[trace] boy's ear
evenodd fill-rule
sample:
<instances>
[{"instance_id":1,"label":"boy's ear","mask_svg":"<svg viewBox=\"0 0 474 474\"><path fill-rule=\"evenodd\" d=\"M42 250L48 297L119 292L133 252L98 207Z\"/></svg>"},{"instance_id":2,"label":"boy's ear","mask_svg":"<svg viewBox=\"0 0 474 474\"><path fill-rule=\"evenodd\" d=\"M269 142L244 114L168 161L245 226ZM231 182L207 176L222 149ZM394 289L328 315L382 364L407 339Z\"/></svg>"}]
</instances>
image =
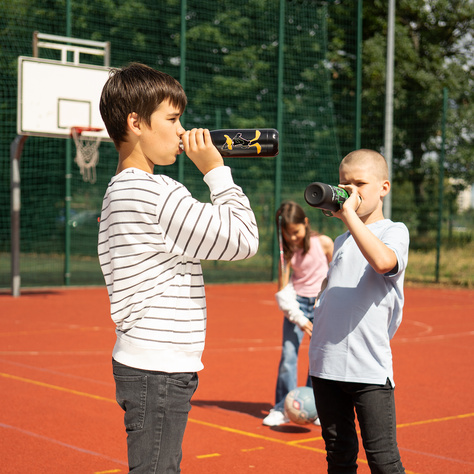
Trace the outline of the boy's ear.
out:
<instances>
[{"instance_id":1,"label":"boy's ear","mask_svg":"<svg viewBox=\"0 0 474 474\"><path fill-rule=\"evenodd\" d=\"M129 130L137 136L141 134L141 125L139 117L137 113L133 112L128 115L127 119L127 123Z\"/></svg>"},{"instance_id":2,"label":"boy's ear","mask_svg":"<svg viewBox=\"0 0 474 474\"><path fill-rule=\"evenodd\" d=\"M382 180L381 193L382 194L380 194L382 198L386 196L390 191L391 187L391 184L389 180L384 180L383 182Z\"/></svg>"}]
</instances>

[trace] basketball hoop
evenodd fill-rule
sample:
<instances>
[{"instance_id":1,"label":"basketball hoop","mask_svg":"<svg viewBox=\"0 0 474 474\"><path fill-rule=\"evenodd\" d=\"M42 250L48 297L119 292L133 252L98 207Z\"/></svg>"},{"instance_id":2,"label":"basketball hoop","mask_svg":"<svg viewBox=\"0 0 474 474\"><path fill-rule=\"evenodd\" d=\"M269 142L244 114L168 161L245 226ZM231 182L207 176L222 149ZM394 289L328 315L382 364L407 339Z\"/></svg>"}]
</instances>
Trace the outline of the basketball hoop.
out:
<instances>
[{"instance_id":1,"label":"basketball hoop","mask_svg":"<svg viewBox=\"0 0 474 474\"><path fill-rule=\"evenodd\" d=\"M71 128L71 135L74 140L76 147L76 154L75 161L79 167L84 181L92 183L96 182L96 168L99 158L99 154L98 150L101 140L101 135L94 135L93 132L99 132L103 129L92 127L80 127L76 126ZM85 131L87 134L83 135Z\"/></svg>"}]
</instances>

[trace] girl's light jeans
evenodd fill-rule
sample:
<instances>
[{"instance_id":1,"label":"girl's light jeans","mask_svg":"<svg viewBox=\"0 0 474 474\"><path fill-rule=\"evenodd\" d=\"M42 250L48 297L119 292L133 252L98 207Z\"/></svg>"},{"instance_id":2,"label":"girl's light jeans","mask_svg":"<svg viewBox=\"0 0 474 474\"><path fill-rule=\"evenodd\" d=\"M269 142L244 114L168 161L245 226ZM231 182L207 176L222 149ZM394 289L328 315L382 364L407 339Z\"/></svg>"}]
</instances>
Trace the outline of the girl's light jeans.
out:
<instances>
[{"instance_id":1,"label":"girl's light jeans","mask_svg":"<svg viewBox=\"0 0 474 474\"><path fill-rule=\"evenodd\" d=\"M286 396L289 392L297 387L297 368L299 348L305 332L295 324L284 318L283 327L283 332L282 349L277 378L275 404L274 409L280 411L284 411L284 403ZM316 298L314 297L305 297L297 295L297 300L301 309L306 317L313 322L313 310ZM312 387L309 373L306 382L306 386Z\"/></svg>"}]
</instances>

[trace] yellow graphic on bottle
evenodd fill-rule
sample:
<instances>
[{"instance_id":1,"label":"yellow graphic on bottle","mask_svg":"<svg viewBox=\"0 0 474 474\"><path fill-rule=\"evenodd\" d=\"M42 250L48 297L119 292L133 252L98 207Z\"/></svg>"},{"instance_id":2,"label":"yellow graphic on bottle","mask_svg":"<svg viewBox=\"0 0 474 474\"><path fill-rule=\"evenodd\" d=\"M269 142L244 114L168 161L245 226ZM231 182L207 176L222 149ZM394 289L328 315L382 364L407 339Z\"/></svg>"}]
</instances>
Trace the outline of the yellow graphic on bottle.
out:
<instances>
[{"instance_id":1,"label":"yellow graphic on bottle","mask_svg":"<svg viewBox=\"0 0 474 474\"><path fill-rule=\"evenodd\" d=\"M226 143L223 145L223 149L227 149L232 150L233 148L237 148L248 149L252 147L255 147L257 151L257 155L261 153L261 146L257 140L261 137L261 133L258 129L255 132L255 138L248 140L242 137L242 133L238 132L232 139L229 135L224 135L226 139Z\"/></svg>"}]
</instances>

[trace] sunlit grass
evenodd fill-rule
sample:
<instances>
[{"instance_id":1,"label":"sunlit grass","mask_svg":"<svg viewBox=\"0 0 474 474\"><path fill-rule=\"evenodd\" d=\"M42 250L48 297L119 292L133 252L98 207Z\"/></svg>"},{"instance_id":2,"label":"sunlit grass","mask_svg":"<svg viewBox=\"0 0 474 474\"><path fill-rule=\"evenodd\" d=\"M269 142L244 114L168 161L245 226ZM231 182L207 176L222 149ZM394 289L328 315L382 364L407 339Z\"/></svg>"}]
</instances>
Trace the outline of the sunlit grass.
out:
<instances>
[{"instance_id":1,"label":"sunlit grass","mask_svg":"<svg viewBox=\"0 0 474 474\"><path fill-rule=\"evenodd\" d=\"M436 264L437 254L436 250L424 251L418 250L410 251L408 266L406 272L406 280L407 284L412 283L416 284L421 283L437 283L445 285L461 286L468 288L474 288L474 243L471 242L462 247L450 248L441 248L440 252L438 276L438 281L436 281Z\"/></svg>"},{"instance_id":2,"label":"sunlit grass","mask_svg":"<svg viewBox=\"0 0 474 474\"><path fill-rule=\"evenodd\" d=\"M453 248L442 247L440 253L438 279L436 279L436 250L410 250L409 259L405 280L406 285L431 285L429 284L474 288L474 242L469 242L462 246ZM270 256L258 254L250 260L239 262L203 262L203 270L206 283L221 283L271 281L272 276L272 265ZM60 286L64 284L64 256L57 254L30 254L21 255L21 276L22 286ZM70 285L103 285L103 279L96 257L87 257L73 256L70 265L71 276ZM9 288L11 283L10 268L10 256L7 252L0 255L0 288Z\"/></svg>"}]
</instances>

